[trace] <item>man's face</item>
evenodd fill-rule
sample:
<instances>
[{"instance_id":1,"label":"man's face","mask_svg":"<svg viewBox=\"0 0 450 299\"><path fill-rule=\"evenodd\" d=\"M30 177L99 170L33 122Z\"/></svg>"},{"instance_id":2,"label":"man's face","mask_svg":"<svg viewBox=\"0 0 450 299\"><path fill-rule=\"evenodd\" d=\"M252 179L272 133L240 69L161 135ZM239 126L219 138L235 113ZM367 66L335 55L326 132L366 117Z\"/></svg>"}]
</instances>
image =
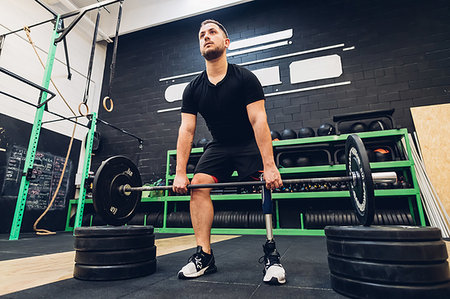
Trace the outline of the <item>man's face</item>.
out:
<instances>
[{"instance_id":1,"label":"man's face","mask_svg":"<svg viewBox=\"0 0 450 299\"><path fill-rule=\"evenodd\" d=\"M200 51L203 57L207 60L213 60L221 56L224 52L226 48L228 48L230 41L215 23L207 23L201 27L199 33L199 37Z\"/></svg>"}]
</instances>

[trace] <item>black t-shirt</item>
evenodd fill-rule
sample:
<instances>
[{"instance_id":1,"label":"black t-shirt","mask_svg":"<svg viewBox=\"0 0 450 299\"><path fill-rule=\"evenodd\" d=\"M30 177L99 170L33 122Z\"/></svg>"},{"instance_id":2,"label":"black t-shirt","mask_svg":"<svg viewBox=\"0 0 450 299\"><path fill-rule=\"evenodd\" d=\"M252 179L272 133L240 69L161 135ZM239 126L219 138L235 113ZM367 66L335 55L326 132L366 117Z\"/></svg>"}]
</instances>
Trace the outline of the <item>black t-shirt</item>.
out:
<instances>
[{"instance_id":1,"label":"black t-shirt","mask_svg":"<svg viewBox=\"0 0 450 299\"><path fill-rule=\"evenodd\" d=\"M254 133L248 117L246 106L251 103L264 99L264 95L262 87L256 76L248 70L242 67L232 64L228 64L227 73L223 80L215 85L209 82L206 71L202 72L198 77L191 81L184 91L183 96L183 102L181 112L193 114L201 113L215 141L224 144L233 144L250 142L255 140Z\"/></svg>"}]
</instances>

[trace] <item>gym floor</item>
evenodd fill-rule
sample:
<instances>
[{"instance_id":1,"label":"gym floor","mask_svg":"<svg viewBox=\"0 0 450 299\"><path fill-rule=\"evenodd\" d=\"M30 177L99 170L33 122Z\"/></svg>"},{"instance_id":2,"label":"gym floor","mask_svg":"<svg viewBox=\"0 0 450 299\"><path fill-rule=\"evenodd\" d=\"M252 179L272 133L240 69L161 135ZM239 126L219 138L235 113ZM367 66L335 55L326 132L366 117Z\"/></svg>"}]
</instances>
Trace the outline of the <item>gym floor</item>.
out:
<instances>
[{"instance_id":1,"label":"gym floor","mask_svg":"<svg viewBox=\"0 0 450 299\"><path fill-rule=\"evenodd\" d=\"M73 248L74 238L71 233L65 232L49 236L39 236L23 233L18 241L9 241L7 235L0 235L0 294L7 298L124 298L147 298L151 297L164 298L209 298L213 297L228 298L344 298L330 288L326 243L325 237L299 236L276 236L277 247L282 257L282 262L287 274L287 284L279 286L266 285L262 281L262 264L258 264L259 257L263 255L262 246L265 241L265 236L241 236L219 235L212 236L213 248L215 255L218 272L192 280L179 280L176 274L194 251L195 239L193 235L156 234L157 258L157 270L154 274L139 278L125 280L96 282L73 279L74 257L75 253Z\"/></svg>"}]
</instances>

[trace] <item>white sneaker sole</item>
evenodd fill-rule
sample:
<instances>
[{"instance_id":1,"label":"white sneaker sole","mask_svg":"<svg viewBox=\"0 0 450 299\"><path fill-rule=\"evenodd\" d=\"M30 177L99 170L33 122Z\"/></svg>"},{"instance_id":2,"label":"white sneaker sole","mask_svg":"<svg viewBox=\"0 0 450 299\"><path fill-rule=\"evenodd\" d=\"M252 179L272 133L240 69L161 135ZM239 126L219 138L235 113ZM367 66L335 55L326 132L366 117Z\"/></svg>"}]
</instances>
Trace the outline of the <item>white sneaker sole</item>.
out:
<instances>
[{"instance_id":1,"label":"white sneaker sole","mask_svg":"<svg viewBox=\"0 0 450 299\"><path fill-rule=\"evenodd\" d=\"M183 273L182 271L178 272L178 277L179 279L196 278L205 274L208 274L213 273L217 271L217 268L215 267L210 269L210 267L209 266L202 269L199 271L194 273L188 274Z\"/></svg>"},{"instance_id":2,"label":"white sneaker sole","mask_svg":"<svg viewBox=\"0 0 450 299\"><path fill-rule=\"evenodd\" d=\"M272 277L272 278L268 280L264 279L263 280L265 283L273 285L279 285L284 284L286 283L286 279L284 278L280 280L280 279L276 277Z\"/></svg>"}]
</instances>

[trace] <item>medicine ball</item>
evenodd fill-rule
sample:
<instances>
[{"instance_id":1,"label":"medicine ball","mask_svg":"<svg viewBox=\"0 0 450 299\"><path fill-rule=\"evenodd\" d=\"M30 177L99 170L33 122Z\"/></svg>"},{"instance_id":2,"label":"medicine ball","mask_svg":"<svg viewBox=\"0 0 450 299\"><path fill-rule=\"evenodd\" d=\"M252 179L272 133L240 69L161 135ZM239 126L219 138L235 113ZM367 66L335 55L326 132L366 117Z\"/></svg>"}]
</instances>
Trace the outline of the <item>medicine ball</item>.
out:
<instances>
[{"instance_id":1,"label":"medicine ball","mask_svg":"<svg viewBox=\"0 0 450 299\"><path fill-rule=\"evenodd\" d=\"M288 157L284 157L281 161L281 163L280 161L281 166L286 167L291 167L295 166L294 164L294 160L292 158Z\"/></svg>"},{"instance_id":2,"label":"medicine ball","mask_svg":"<svg viewBox=\"0 0 450 299\"><path fill-rule=\"evenodd\" d=\"M284 130L283 130L281 134L281 138L282 140L293 139L297 138L297 134L291 129L286 129Z\"/></svg>"},{"instance_id":3,"label":"medicine ball","mask_svg":"<svg viewBox=\"0 0 450 299\"><path fill-rule=\"evenodd\" d=\"M373 151L375 156L375 161L380 162L388 161L392 160L391 157L390 151L388 149L382 148L378 148Z\"/></svg>"},{"instance_id":4,"label":"medicine ball","mask_svg":"<svg viewBox=\"0 0 450 299\"><path fill-rule=\"evenodd\" d=\"M384 130L388 129L386 125L383 121L379 120L374 120L376 121L372 121L369 125L369 130L371 131L375 131Z\"/></svg>"},{"instance_id":5,"label":"medicine ball","mask_svg":"<svg viewBox=\"0 0 450 299\"><path fill-rule=\"evenodd\" d=\"M351 125L350 129L352 133L364 132L367 131L367 125L364 123L360 122L356 122Z\"/></svg>"},{"instance_id":6,"label":"medicine ball","mask_svg":"<svg viewBox=\"0 0 450 299\"><path fill-rule=\"evenodd\" d=\"M199 140L196 146L198 147L202 147L204 148L209 142L209 140L205 138L203 138Z\"/></svg>"},{"instance_id":7,"label":"medicine ball","mask_svg":"<svg viewBox=\"0 0 450 299\"><path fill-rule=\"evenodd\" d=\"M346 164L346 162L345 151L341 151L337 156L337 162L340 164Z\"/></svg>"},{"instance_id":8,"label":"medicine ball","mask_svg":"<svg viewBox=\"0 0 450 299\"><path fill-rule=\"evenodd\" d=\"M310 163L310 161L308 157L303 156L299 156L296 160L296 165L297 167L301 167L308 166Z\"/></svg>"},{"instance_id":9,"label":"medicine ball","mask_svg":"<svg viewBox=\"0 0 450 299\"><path fill-rule=\"evenodd\" d=\"M317 135L320 136L335 135L336 132L334 126L328 123L324 123L319 127L317 131Z\"/></svg>"},{"instance_id":10,"label":"medicine ball","mask_svg":"<svg viewBox=\"0 0 450 299\"><path fill-rule=\"evenodd\" d=\"M277 141L281 139L281 136L279 132L277 131L273 131L275 130L271 131L270 130L272 141Z\"/></svg>"},{"instance_id":11,"label":"medicine ball","mask_svg":"<svg viewBox=\"0 0 450 299\"><path fill-rule=\"evenodd\" d=\"M196 165L191 163L188 163L187 168L187 173L194 173L194 172Z\"/></svg>"},{"instance_id":12,"label":"medicine ball","mask_svg":"<svg viewBox=\"0 0 450 299\"><path fill-rule=\"evenodd\" d=\"M315 135L315 134L314 130L310 127L304 127L300 129L298 133L298 138L314 137Z\"/></svg>"}]
</instances>

